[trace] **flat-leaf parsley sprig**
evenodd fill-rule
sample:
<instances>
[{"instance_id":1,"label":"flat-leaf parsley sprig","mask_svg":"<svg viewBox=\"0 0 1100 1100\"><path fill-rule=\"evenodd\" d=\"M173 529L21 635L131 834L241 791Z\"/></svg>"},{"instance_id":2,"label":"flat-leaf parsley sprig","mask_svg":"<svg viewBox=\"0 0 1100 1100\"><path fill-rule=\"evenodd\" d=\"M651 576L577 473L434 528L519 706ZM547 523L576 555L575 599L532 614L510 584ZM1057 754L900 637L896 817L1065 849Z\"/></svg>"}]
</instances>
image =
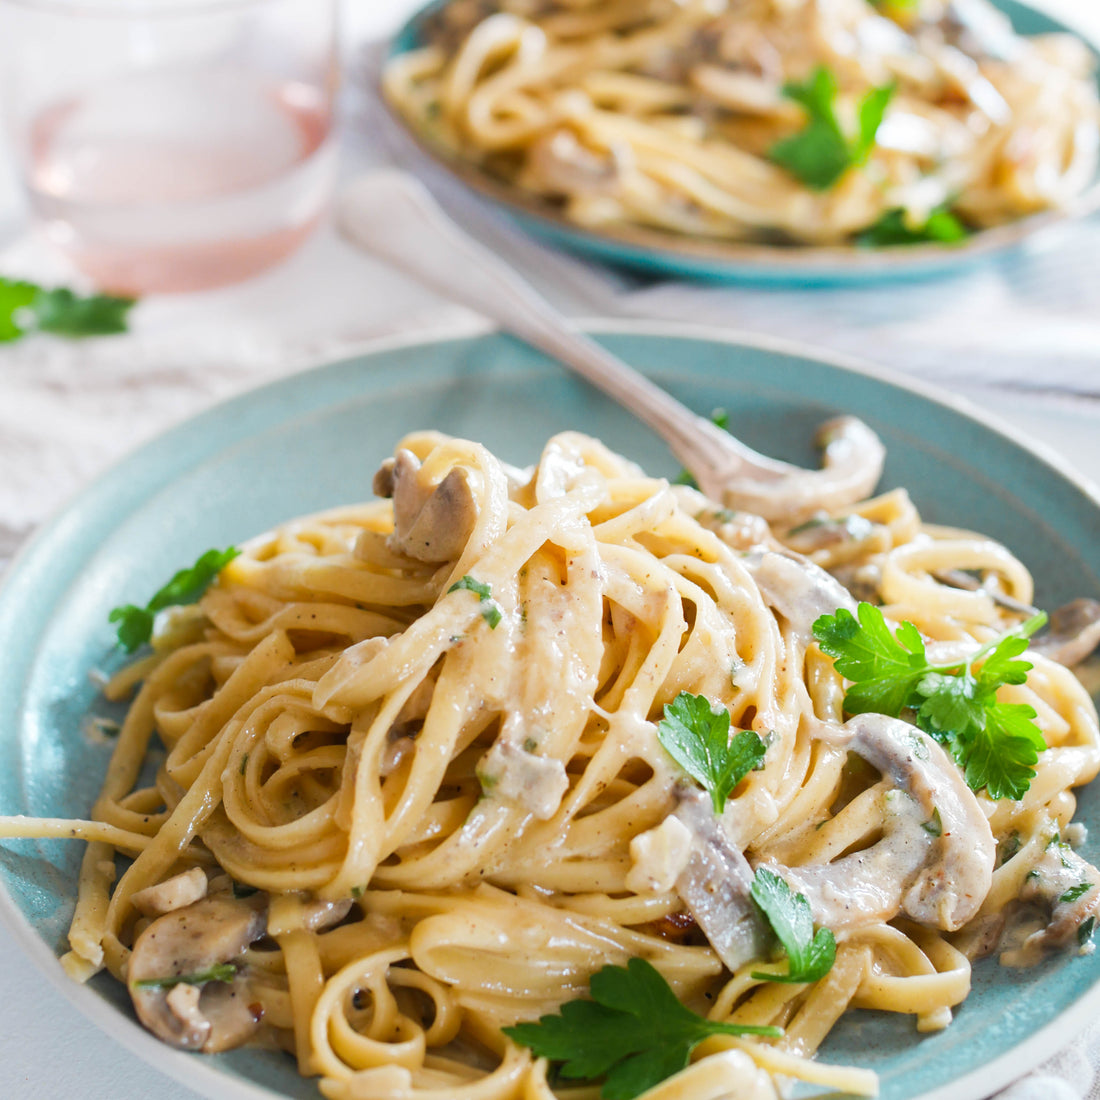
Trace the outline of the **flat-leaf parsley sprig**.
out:
<instances>
[{"instance_id":1,"label":"flat-leaf parsley sprig","mask_svg":"<svg viewBox=\"0 0 1100 1100\"><path fill-rule=\"evenodd\" d=\"M905 710L911 710L919 727L950 750L973 791L985 788L992 799L1024 797L1035 774L1034 766L1046 743L1034 720L1037 712L1029 705L997 702L996 693L1001 686L1023 684L1033 664L1020 658L1028 646L1028 638L1046 623L1045 613L1034 616L1015 629L985 644L963 662L935 665L928 661L923 640L915 625L906 621L892 634L880 609L861 602L854 617L846 608L819 618L812 629L822 651L835 659L835 668L852 683L843 702L848 714L875 712L897 717Z\"/></svg>"},{"instance_id":2,"label":"flat-leaf parsley sprig","mask_svg":"<svg viewBox=\"0 0 1100 1100\"><path fill-rule=\"evenodd\" d=\"M202 554L192 566L178 571L163 587L159 589L144 607L129 604L114 608L109 615L109 622L118 624L117 639L130 653L151 638L156 612L170 606L187 604L196 602L225 566L241 552L232 546L224 550L211 549Z\"/></svg>"},{"instance_id":3,"label":"flat-leaf parsley sprig","mask_svg":"<svg viewBox=\"0 0 1100 1100\"><path fill-rule=\"evenodd\" d=\"M715 814L723 814L729 794L747 774L762 765L766 752L766 745L754 731L741 731L730 740L730 714L725 707L715 706L704 696L681 692L672 703L664 706L664 717L657 725L658 739L667 752L698 782L710 793Z\"/></svg>"},{"instance_id":4,"label":"flat-leaf parsley sprig","mask_svg":"<svg viewBox=\"0 0 1100 1100\"><path fill-rule=\"evenodd\" d=\"M502 1029L506 1035L538 1056L559 1064L562 1078L592 1080L605 1077L600 1095L606 1100L630 1100L686 1068L695 1047L709 1036L718 1035L781 1037L782 1029L719 1022L700 1017L680 1002L661 974L644 959L631 958L626 967L607 965L590 978L590 1000L575 1000L563 1004L558 1015L545 1015L536 1023L524 1023Z\"/></svg>"},{"instance_id":5,"label":"flat-leaf parsley sprig","mask_svg":"<svg viewBox=\"0 0 1100 1100\"><path fill-rule=\"evenodd\" d=\"M809 902L803 894L793 892L784 880L765 866L756 870L750 896L763 912L788 957L788 973L752 972L753 978L775 982L806 983L818 981L830 971L835 961L836 949L835 937L828 928L820 928L815 932Z\"/></svg>"}]
</instances>

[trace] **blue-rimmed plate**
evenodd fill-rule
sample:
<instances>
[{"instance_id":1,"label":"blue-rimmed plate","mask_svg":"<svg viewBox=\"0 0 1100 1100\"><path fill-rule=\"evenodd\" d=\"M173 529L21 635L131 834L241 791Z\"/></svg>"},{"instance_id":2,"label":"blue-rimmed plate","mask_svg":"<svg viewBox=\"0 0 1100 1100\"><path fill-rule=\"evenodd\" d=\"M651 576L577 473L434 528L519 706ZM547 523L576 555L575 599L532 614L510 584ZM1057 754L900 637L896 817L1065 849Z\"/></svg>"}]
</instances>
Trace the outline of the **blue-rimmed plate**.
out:
<instances>
[{"instance_id":1,"label":"blue-rimmed plate","mask_svg":"<svg viewBox=\"0 0 1100 1100\"><path fill-rule=\"evenodd\" d=\"M148 444L100 479L41 531L8 571L0 601L0 812L44 816L83 815L97 792L110 749L82 733L88 714L108 713L87 674L114 661L108 609L146 596L206 547L238 541L293 516L369 496L372 472L403 432L426 426L481 440L513 464L532 462L545 438L567 427L595 434L653 472L672 475L679 467L663 445L631 417L539 354L506 336L492 334L379 345L368 353L288 378L219 406ZM1100 596L1100 497L1082 481L986 422L913 387L774 343L743 344L730 337L636 324L601 327L600 339L695 409L728 408L735 432L762 451L806 465L815 462L809 439L819 421L844 410L862 417L879 432L889 449L884 484L907 486L927 520L979 529L1011 546L1037 577L1039 602L1049 607L1079 595ZM1100 957L1060 955L1029 971L1003 970L991 959L977 965L973 993L945 1032L920 1038L910 1018L855 1011L829 1038L821 1057L871 1067L881 1074L884 1100L968 1100L982 1096L1041 1061L1100 1010ZM207 1059L167 1049L136 1025L124 990L104 975L82 988L66 980L57 962L71 910L82 844L22 841L0 844L0 917L50 980L114 1040L204 1095L225 1099L318 1096L283 1055L246 1050ZM1084 857L1100 863L1100 789L1082 792L1079 817L1090 829Z\"/></svg>"},{"instance_id":2,"label":"blue-rimmed plate","mask_svg":"<svg viewBox=\"0 0 1100 1100\"><path fill-rule=\"evenodd\" d=\"M1069 220L1084 217L1100 209L1100 173L1089 188L1065 208L1042 212L976 233L958 244L924 244L878 249L856 246L777 246L689 237L640 226L581 228L567 220L555 205L499 180L416 130L396 110L390 113L423 151L461 182L508 213L524 229L547 242L615 264L659 276L676 276L715 282L741 282L793 286L840 285L944 275L1023 243ZM1033 35L1054 32L1077 33L1052 16L1018 0L991 0L1011 21L1018 34ZM425 17L451 0L432 0L403 26L391 43L390 57L420 46ZM1088 41L1091 51L1100 58L1100 44Z\"/></svg>"}]
</instances>

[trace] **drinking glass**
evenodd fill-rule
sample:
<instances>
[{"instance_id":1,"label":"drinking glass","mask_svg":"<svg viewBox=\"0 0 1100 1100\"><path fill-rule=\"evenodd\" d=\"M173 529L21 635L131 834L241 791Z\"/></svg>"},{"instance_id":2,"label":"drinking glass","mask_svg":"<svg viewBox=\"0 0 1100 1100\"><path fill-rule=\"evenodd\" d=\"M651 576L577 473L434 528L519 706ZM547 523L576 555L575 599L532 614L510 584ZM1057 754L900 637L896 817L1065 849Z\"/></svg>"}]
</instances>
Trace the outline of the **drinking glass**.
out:
<instances>
[{"instance_id":1,"label":"drinking glass","mask_svg":"<svg viewBox=\"0 0 1100 1100\"><path fill-rule=\"evenodd\" d=\"M304 240L323 213L335 173L336 146L332 123L337 77L337 0L0 0L0 99L17 164L33 214L48 238L102 289L125 294L202 289L244 279L284 257Z\"/></svg>"}]
</instances>

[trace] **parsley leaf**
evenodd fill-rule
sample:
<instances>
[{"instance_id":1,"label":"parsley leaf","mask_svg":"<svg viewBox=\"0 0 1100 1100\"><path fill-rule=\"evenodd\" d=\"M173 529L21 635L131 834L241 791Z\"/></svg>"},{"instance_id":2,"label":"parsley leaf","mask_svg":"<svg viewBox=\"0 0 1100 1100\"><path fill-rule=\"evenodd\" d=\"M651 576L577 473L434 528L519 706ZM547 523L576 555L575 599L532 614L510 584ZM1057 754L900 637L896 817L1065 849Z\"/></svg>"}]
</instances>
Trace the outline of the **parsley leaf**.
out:
<instances>
[{"instance_id":1,"label":"parsley leaf","mask_svg":"<svg viewBox=\"0 0 1100 1100\"><path fill-rule=\"evenodd\" d=\"M813 632L823 652L835 658L835 668L852 683L843 702L848 714L875 712L897 717L905 710L913 710L918 726L949 749L972 790L986 789L992 799L1023 797L1035 773L1033 767L1046 744L1034 721L1036 710L1025 704L998 703L995 692L1003 685L1024 683L1032 663L1018 659L1028 646L1028 638L1047 621L1041 614L980 648L966 663L939 667L928 662L920 633L912 623L905 622L892 634L879 608L860 602L856 617L843 608L814 622Z\"/></svg>"},{"instance_id":2,"label":"parsley leaf","mask_svg":"<svg viewBox=\"0 0 1100 1100\"><path fill-rule=\"evenodd\" d=\"M492 630L501 622L502 614L500 607L492 597L491 588L487 583L478 581L470 575L465 575L448 589L448 594L460 590L469 590L478 595L481 606L481 614Z\"/></svg>"},{"instance_id":3,"label":"parsley leaf","mask_svg":"<svg viewBox=\"0 0 1100 1100\"><path fill-rule=\"evenodd\" d=\"M607 1100L630 1100L687 1067L693 1049L708 1037L715 1034L781 1036L780 1028L731 1024L707 1020L683 1005L658 971L642 958L632 958L625 967L607 965L590 978L591 1000L575 1000L563 1004L558 1015L545 1015L536 1023L524 1023L502 1029L506 1035L538 1056L561 1063L562 1078L589 1080L606 1077L600 1094Z\"/></svg>"},{"instance_id":4,"label":"parsley leaf","mask_svg":"<svg viewBox=\"0 0 1100 1100\"><path fill-rule=\"evenodd\" d=\"M875 712L897 716L908 704L916 686L929 670L920 633L913 624L907 622L892 636L880 609L862 601L857 608L858 621L847 609L840 608L834 616L822 616L813 624L813 633L823 651L834 658L836 670L853 683L844 700L845 709L851 714Z\"/></svg>"},{"instance_id":5,"label":"parsley leaf","mask_svg":"<svg viewBox=\"0 0 1100 1100\"><path fill-rule=\"evenodd\" d=\"M861 245L876 247L900 246L926 242L953 243L965 239L970 233L958 217L945 207L939 207L932 211L923 223L913 223L904 209L896 208L887 211L874 223L856 235L856 242Z\"/></svg>"},{"instance_id":6,"label":"parsley leaf","mask_svg":"<svg viewBox=\"0 0 1100 1100\"><path fill-rule=\"evenodd\" d=\"M705 696L681 692L672 703L664 706L664 717L657 725L657 735L661 744L677 762L710 793L715 814L723 814L728 795L749 772L761 766L766 753L766 745L754 731L742 731L730 740L730 715L725 707L714 707Z\"/></svg>"},{"instance_id":7,"label":"parsley leaf","mask_svg":"<svg viewBox=\"0 0 1100 1100\"><path fill-rule=\"evenodd\" d=\"M827 928L818 929L815 934L809 903L803 894L793 892L784 880L766 867L760 867L756 871L751 889L752 898L764 913L788 957L788 974L780 975L754 971L751 977L776 982L805 983L817 981L829 972L835 960L836 945L833 933Z\"/></svg>"},{"instance_id":8,"label":"parsley leaf","mask_svg":"<svg viewBox=\"0 0 1100 1100\"><path fill-rule=\"evenodd\" d=\"M802 105L808 114L806 124L800 132L773 145L768 154L771 159L812 189L824 191L833 186L847 170L865 162L873 146L887 107L895 91L894 84L873 88L860 99L858 110L858 132L853 138L845 134L836 115L837 79L827 66L818 66L805 83L790 82L783 87L784 95Z\"/></svg>"},{"instance_id":9,"label":"parsley leaf","mask_svg":"<svg viewBox=\"0 0 1100 1100\"><path fill-rule=\"evenodd\" d=\"M25 331L21 324L23 312L29 310L39 290L33 283L0 278L0 342L8 342L19 338Z\"/></svg>"},{"instance_id":10,"label":"parsley leaf","mask_svg":"<svg viewBox=\"0 0 1100 1100\"><path fill-rule=\"evenodd\" d=\"M1083 947L1090 943L1095 929L1095 916L1090 916L1077 928L1077 937L1079 945Z\"/></svg>"},{"instance_id":11,"label":"parsley leaf","mask_svg":"<svg viewBox=\"0 0 1100 1100\"><path fill-rule=\"evenodd\" d=\"M1057 900L1061 903L1071 903L1078 900L1092 889L1093 884L1088 881L1082 881L1064 892Z\"/></svg>"},{"instance_id":12,"label":"parsley leaf","mask_svg":"<svg viewBox=\"0 0 1100 1100\"><path fill-rule=\"evenodd\" d=\"M82 298L67 288L46 289L29 282L0 278L0 342L11 341L35 330L70 337L79 337L120 333L127 330L127 316L135 299L98 294Z\"/></svg>"},{"instance_id":13,"label":"parsley leaf","mask_svg":"<svg viewBox=\"0 0 1100 1100\"><path fill-rule=\"evenodd\" d=\"M218 963L206 970L189 974L137 980L132 984L137 988L170 988L180 984L200 985L213 981L231 983L235 978L238 972L238 967L232 963Z\"/></svg>"},{"instance_id":14,"label":"parsley leaf","mask_svg":"<svg viewBox=\"0 0 1100 1100\"><path fill-rule=\"evenodd\" d=\"M156 612L169 606L194 603L227 564L240 554L234 546L222 551L211 549L202 554L191 567L180 570L157 592L144 607L129 604L114 608L109 615L109 622L118 624L117 641L131 652L150 639Z\"/></svg>"}]
</instances>

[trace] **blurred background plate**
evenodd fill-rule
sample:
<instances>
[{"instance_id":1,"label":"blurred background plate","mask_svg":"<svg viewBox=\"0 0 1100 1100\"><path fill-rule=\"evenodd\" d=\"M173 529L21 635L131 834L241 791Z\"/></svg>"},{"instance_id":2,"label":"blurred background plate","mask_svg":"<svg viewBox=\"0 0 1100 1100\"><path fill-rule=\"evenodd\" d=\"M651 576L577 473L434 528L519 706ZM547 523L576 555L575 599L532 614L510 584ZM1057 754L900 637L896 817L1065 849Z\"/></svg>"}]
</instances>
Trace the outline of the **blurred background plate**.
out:
<instances>
[{"instance_id":1,"label":"blurred background plate","mask_svg":"<svg viewBox=\"0 0 1100 1100\"><path fill-rule=\"evenodd\" d=\"M655 474L674 476L679 467L662 443L624 412L535 351L499 334L380 344L362 355L298 374L216 407L143 447L90 487L39 533L10 567L0 598L0 811L43 816L86 815L99 787L111 747L86 735L87 716L119 714L99 697L88 673L119 664L107 611L117 604L141 599L207 547L239 541L296 515L369 497L373 470L406 431L429 427L483 441L512 464L533 463L546 437L565 428L593 433ZM596 335L694 409L728 408L735 433L763 452L809 466L817 461L809 441L818 422L841 411L859 415L880 433L889 451L883 486L907 485L926 521L974 527L1008 544L1036 575L1038 604L1051 607L1075 596L1100 596L1100 506L1096 492L1058 464L955 405L865 369L831 363L782 344L748 344L726 335L657 326L607 324ZM976 1100L1035 1065L1065 1043L1100 1009L1099 953L1085 957L1057 955L1032 970L1012 972L987 959L975 968L974 992L945 1032L920 1038L910 1018L862 1011L849 1014L823 1047L824 1060L869 1066L881 1073L883 1100ZM208 1097L317 1097L314 1081L300 1079L289 1057L254 1050L203 1058L168 1049L136 1024L124 989L104 974L82 987L65 978L55 958L64 950L82 844L22 841L0 844L0 917L46 976L102 1030L152 1064ZM1084 791L1078 817L1090 828L1084 858L1100 862L1100 790Z\"/></svg>"},{"instance_id":2,"label":"blurred background plate","mask_svg":"<svg viewBox=\"0 0 1100 1100\"><path fill-rule=\"evenodd\" d=\"M776 246L688 237L640 226L607 227L599 230L582 228L568 221L553 204L501 181L425 137L391 107L391 116L423 151L465 185L506 212L524 229L551 244L660 277L683 277L714 282L743 282L788 286L845 285L945 275L1027 241L1044 231L1100 210L1100 176L1065 209L1046 211L975 233L959 245L921 244L882 249L853 246ZM1018 34L1031 35L1055 32L1073 33L1084 39L1100 61L1100 43L1054 17L1018 0L990 0L1010 20ZM424 20L452 0L433 0L407 21L391 42L390 57L407 52L421 45Z\"/></svg>"}]
</instances>

